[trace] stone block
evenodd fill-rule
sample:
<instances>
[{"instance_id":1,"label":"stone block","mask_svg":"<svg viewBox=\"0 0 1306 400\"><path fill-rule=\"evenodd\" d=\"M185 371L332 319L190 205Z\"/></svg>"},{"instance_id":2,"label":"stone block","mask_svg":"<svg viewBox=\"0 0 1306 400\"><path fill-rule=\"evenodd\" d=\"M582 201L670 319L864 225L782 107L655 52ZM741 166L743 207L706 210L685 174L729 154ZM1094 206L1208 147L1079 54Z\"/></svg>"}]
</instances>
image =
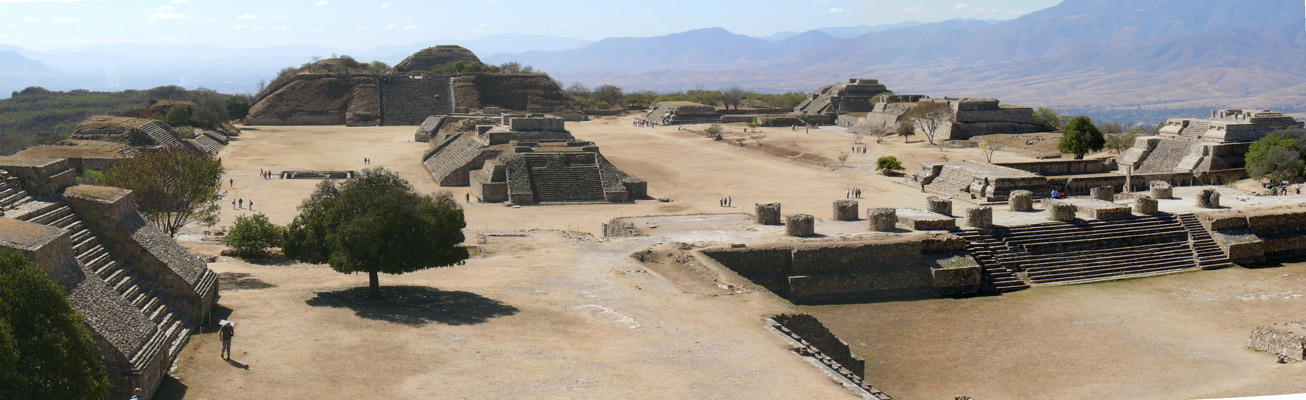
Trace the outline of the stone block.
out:
<instances>
[{"instance_id":1,"label":"stone block","mask_svg":"<svg viewBox=\"0 0 1306 400\"><path fill-rule=\"evenodd\" d=\"M814 217L806 214L800 214L787 217L785 223L787 236L806 237L814 236Z\"/></svg>"},{"instance_id":2,"label":"stone block","mask_svg":"<svg viewBox=\"0 0 1306 400\"><path fill-rule=\"evenodd\" d=\"M1209 189L1209 188L1201 191L1198 195L1196 201L1196 206L1202 208L1220 208L1220 194L1214 189Z\"/></svg>"},{"instance_id":3,"label":"stone block","mask_svg":"<svg viewBox=\"0 0 1306 400\"><path fill-rule=\"evenodd\" d=\"M1158 211L1158 201L1152 197L1146 196L1142 196L1135 199L1134 207L1134 212L1139 214L1146 215L1156 214Z\"/></svg>"},{"instance_id":4,"label":"stone block","mask_svg":"<svg viewBox=\"0 0 1306 400\"><path fill-rule=\"evenodd\" d=\"M1018 190L1010 193L1009 200L1010 211L1017 212L1027 212L1033 210L1033 197L1031 192L1026 190Z\"/></svg>"},{"instance_id":5,"label":"stone block","mask_svg":"<svg viewBox=\"0 0 1306 400\"><path fill-rule=\"evenodd\" d=\"M1090 197L1098 200L1111 202L1114 201L1115 192L1114 187L1110 186L1101 186L1097 187L1090 188Z\"/></svg>"},{"instance_id":6,"label":"stone block","mask_svg":"<svg viewBox=\"0 0 1306 400\"><path fill-rule=\"evenodd\" d=\"M952 216L952 200L949 198L941 198L934 196L930 196L927 200L927 211L947 216Z\"/></svg>"},{"instance_id":7,"label":"stone block","mask_svg":"<svg viewBox=\"0 0 1306 400\"><path fill-rule=\"evenodd\" d=\"M1306 322L1298 321L1268 326L1261 326L1254 330L1249 339L1248 347L1281 357L1299 361L1306 361Z\"/></svg>"},{"instance_id":8,"label":"stone block","mask_svg":"<svg viewBox=\"0 0 1306 400\"><path fill-rule=\"evenodd\" d=\"M897 221L896 209L892 208L875 208L868 209L867 213L869 221L869 226L872 231L886 232L895 230Z\"/></svg>"},{"instance_id":9,"label":"stone block","mask_svg":"<svg viewBox=\"0 0 1306 400\"><path fill-rule=\"evenodd\" d=\"M1075 221L1077 208L1075 205L1058 201L1052 201L1049 205L1049 219L1056 221L1066 222Z\"/></svg>"},{"instance_id":10,"label":"stone block","mask_svg":"<svg viewBox=\"0 0 1306 400\"><path fill-rule=\"evenodd\" d=\"M978 207L974 208L966 208L966 225L971 227L982 228L992 227L993 222L993 215L991 207Z\"/></svg>"},{"instance_id":11,"label":"stone block","mask_svg":"<svg viewBox=\"0 0 1306 400\"><path fill-rule=\"evenodd\" d=\"M912 230L947 230L956 228L956 220L952 217L937 213L908 208L903 208L896 211L898 219L898 223Z\"/></svg>"},{"instance_id":12,"label":"stone block","mask_svg":"<svg viewBox=\"0 0 1306 400\"><path fill-rule=\"evenodd\" d=\"M859 220L859 202L854 200L839 200L834 202L833 207L833 219L837 221L855 221Z\"/></svg>"},{"instance_id":13,"label":"stone block","mask_svg":"<svg viewBox=\"0 0 1306 400\"><path fill-rule=\"evenodd\" d=\"M770 225L781 225L781 203L768 203L766 204L755 204L755 214L757 224Z\"/></svg>"},{"instance_id":14,"label":"stone block","mask_svg":"<svg viewBox=\"0 0 1306 400\"><path fill-rule=\"evenodd\" d=\"M1164 181L1149 181L1150 196L1154 199L1169 199L1173 197L1173 189L1171 183Z\"/></svg>"}]
</instances>

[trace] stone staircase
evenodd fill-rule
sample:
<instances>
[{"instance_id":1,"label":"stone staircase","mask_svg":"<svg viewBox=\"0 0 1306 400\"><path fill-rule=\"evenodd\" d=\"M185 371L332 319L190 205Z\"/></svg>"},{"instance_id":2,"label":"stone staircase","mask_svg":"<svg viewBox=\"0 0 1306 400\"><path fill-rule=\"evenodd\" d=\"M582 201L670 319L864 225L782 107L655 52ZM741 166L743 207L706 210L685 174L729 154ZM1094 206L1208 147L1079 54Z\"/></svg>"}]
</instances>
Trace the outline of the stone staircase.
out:
<instances>
[{"instance_id":1,"label":"stone staircase","mask_svg":"<svg viewBox=\"0 0 1306 400\"><path fill-rule=\"evenodd\" d=\"M545 203L602 202L605 200L600 171L592 155L581 162L565 162L553 155L529 155L525 156L530 173L532 189L536 202Z\"/></svg>"},{"instance_id":2,"label":"stone staircase","mask_svg":"<svg viewBox=\"0 0 1306 400\"><path fill-rule=\"evenodd\" d=\"M1228 264L1228 259L1192 215L1161 214L1115 220L1068 223L1052 223L962 231L957 234L970 243L969 250L983 268L982 288L990 293L1017 290L1021 287L1012 278L1021 278L1023 284L1068 284L1137 277L1193 270L1199 267L1214 268Z\"/></svg>"},{"instance_id":3,"label":"stone staircase","mask_svg":"<svg viewBox=\"0 0 1306 400\"><path fill-rule=\"evenodd\" d=\"M453 113L454 101L451 82L448 76L435 75L422 79L412 79L404 77L391 77L383 79L379 85L381 97L381 125L420 125L428 116L449 114Z\"/></svg>"},{"instance_id":4,"label":"stone staircase","mask_svg":"<svg viewBox=\"0 0 1306 400\"><path fill-rule=\"evenodd\" d=\"M939 176L934 178L928 186L928 188L940 193L951 195L967 191L973 182L972 176L957 168L952 168L945 167L941 171Z\"/></svg>"},{"instance_id":5,"label":"stone staircase","mask_svg":"<svg viewBox=\"0 0 1306 400\"><path fill-rule=\"evenodd\" d=\"M1181 223L1189 233L1191 238L1193 249L1196 254L1198 267L1205 269L1214 269L1226 267L1232 265L1231 261L1227 255L1213 239L1208 231L1197 219L1193 214L1181 214L1179 217Z\"/></svg>"},{"instance_id":6,"label":"stone staircase","mask_svg":"<svg viewBox=\"0 0 1306 400\"><path fill-rule=\"evenodd\" d=\"M1136 173L1162 173L1175 172L1178 165L1190 151L1191 143L1186 141L1170 139L1162 139L1150 153L1137 170Z\"/></svg>"},{"instance_id":7,"label":"stone staircase","mask_svg":"<svg viewBox=\"0 0 1306 400\"><path fill-rule=\"evenodd\" d=\"M1209 123L1203 120L1193 120L1187 127L1183 128L1179 134L1179 136L1185 140L1194 141L1200 140L1202 138L1203 134L1210 130Z\"/></svg>"},{"instance_id":8,"label":"stone staircase","mask_svg":"<svg viewBox=\"0 0 1306 400\"><path fill-rule=\"evenodd\" d=\"M441 186L458 186L468 184L468 176L450 176L464 169L481 155L483 145L473 137L463 133L463 135L445 142L435 149L423 162L427 169L435 178Z\"/></svg>"},{"instance_id":9,"label":"stone staircase","mask_svg":"<svg viewBox=\"0 0 1306 400\"><path fill-rule=\"evenodd\" d=\"M218 151L225 146L225 143L216 139L205 132L198 135L194 139L190 140L196 148L210 155L217 154Z\"/></svg>"},{"instance_id":10,"label":"stone staircase","mask_svg":"<svg viewBox=\"0 0 1306 400\"><path fill-rule=\"evenodd\" d=\"M150 278L136 272L123 257L117 254L68 206L61 202L55 202L29 215L26 221L63 229L70 231L74 254L85 271L101 279L156 326L153 336L128 360L139 370L161 351L165 351L170 360L174 360L181 350L190 339L191 328L187 326L187 318L174 304L163 289L154 283Z\"/></svg>"},{"instance_id":11,"label":"stone staircase","mask_svg":"<svg viewBox=\"0 0 1306 400\"><path fill-rule=\"evenodd\" d=\"M10 177L6 179L0 180L0 211L18 207L35 199L19 186L17 178Z\"/></svg>"},{"instance_id":12,"label":"stone staircase","mask_svg":"<svg viewBox=\"0 0 1306 400\"><path fill-rule=\"evenodd\" d=\"M161 146L169 148L175 148L185 145L173 135L168 127L165 123L158 121L152 121L141 126L139 129L150 137L156 143Z\"/></svg>"}]
</instances>

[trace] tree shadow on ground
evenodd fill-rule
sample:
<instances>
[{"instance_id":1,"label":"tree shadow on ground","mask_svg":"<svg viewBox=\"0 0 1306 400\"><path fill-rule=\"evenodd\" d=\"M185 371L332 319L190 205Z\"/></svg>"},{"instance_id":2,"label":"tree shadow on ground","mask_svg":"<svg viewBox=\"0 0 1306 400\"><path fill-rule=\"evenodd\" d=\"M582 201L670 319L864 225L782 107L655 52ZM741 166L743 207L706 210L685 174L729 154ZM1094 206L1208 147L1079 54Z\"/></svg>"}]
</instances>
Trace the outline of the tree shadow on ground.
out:
<instances>
[{"instance_id":1,"label":"tree shadow on ground","mask_svg":"<svg viewBox=\"0 0 1306 400\"><path fill-rule=\"evenodd\" d=\"M274 251L259 255L251 255L247 256L238 254L231 250L225 250L220 253L224 256L239 258L250 264L264 266L287 266L294 265L296 262L285 257L280 252Z\"/></svg>"},{"instance_id":2,"label":"tree shadow on ground","mask_svg":"<svg viewBox=\"0 0 1306 400\"><path fill-rule=\"evenodd\" d=\"M233 289L237 290L250 289L263 289L276 287L276 285L270 284L253 277L247 273L228 272L219 274L219 287L222 289Z\"/></svg>"},{"instance_id":3,"label":"tree shadow on ground","mask_svg":"<svg viewBox=\"0 0 1306 400\"><path fill-rule=\"evenodd\" d=\"M450 325L468 325L484 323L493 318L516 314L519 310L507 304L472 293L460 291L446 291L424 286L381 286L381 298L368 297L368 287L360 287L328 292L319 292L305 303L314 307L346 308L354 311L359 317L413 326L421 326L432 322Z\"/></svg>"}]
</instances>

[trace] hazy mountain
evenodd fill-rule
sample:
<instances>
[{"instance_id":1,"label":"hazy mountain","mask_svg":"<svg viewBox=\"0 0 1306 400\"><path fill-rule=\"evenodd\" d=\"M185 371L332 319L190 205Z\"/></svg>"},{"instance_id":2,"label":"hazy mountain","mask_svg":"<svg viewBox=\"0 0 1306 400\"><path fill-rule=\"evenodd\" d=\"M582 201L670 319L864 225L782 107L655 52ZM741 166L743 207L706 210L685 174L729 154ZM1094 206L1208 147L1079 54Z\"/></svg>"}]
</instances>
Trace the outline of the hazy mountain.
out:
<instances>
[{"instance_id":1,"label":"hazy mountain","mask_svg":"<svg viewBox=\"0 0 1306 400\"><path fill-rule=\"evenodd\" d=\"M977 30L992 24L992 20L960 19L955 19L931 23L923 23L915 21L909 21L892 24L820 28L814 30L835 38L844 39L853 38L871 32L877 32L898 29L910 28L923 32L932 32L955 29L968 30ZM804 32L787 31L774 34L760 38L773 42L777 42Z\"/></svg>"},{"instance_id":2,"label":"hazy mountain","mask_svg":"<svg viewBox=\"0 0 1306 400\"><path fill-rule=\"evenodd\" d=\"M28 58L13 50L0 51L0 74L7 78L28 76L35 75L45 75L55 71L48 66L39 62Z\"/></svg>"}]
</instances>

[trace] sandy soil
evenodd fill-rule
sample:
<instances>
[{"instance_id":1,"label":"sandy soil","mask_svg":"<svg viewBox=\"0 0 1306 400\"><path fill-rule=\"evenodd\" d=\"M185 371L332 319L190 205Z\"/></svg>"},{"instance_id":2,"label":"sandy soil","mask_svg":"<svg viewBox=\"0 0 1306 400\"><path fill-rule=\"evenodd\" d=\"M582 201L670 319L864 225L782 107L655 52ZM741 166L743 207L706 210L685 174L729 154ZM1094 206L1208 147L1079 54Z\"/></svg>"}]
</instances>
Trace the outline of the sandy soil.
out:
<instances>
[{"instance_id":1,"label":"sandy soil","mask_svg":"<svg viewBox=\"0 0 1306 400\"><path fill-rule=\"evenodd\" d=\"M1306 363L1276 364L1276 357L1244 348L1249 336L1257 326L1300 319L1306 311L1306 263L1256 269L1233 268L1096 284L1037 288L999 296L961 299L930 299L851 305L806 307L867 360L867 380L898 399L939 399L964 394L977 398L1032 399L1163 399L1228 397L1306 392L1306 383L1299 378L1306 372Z\"/></svg>"}]
</instances>

